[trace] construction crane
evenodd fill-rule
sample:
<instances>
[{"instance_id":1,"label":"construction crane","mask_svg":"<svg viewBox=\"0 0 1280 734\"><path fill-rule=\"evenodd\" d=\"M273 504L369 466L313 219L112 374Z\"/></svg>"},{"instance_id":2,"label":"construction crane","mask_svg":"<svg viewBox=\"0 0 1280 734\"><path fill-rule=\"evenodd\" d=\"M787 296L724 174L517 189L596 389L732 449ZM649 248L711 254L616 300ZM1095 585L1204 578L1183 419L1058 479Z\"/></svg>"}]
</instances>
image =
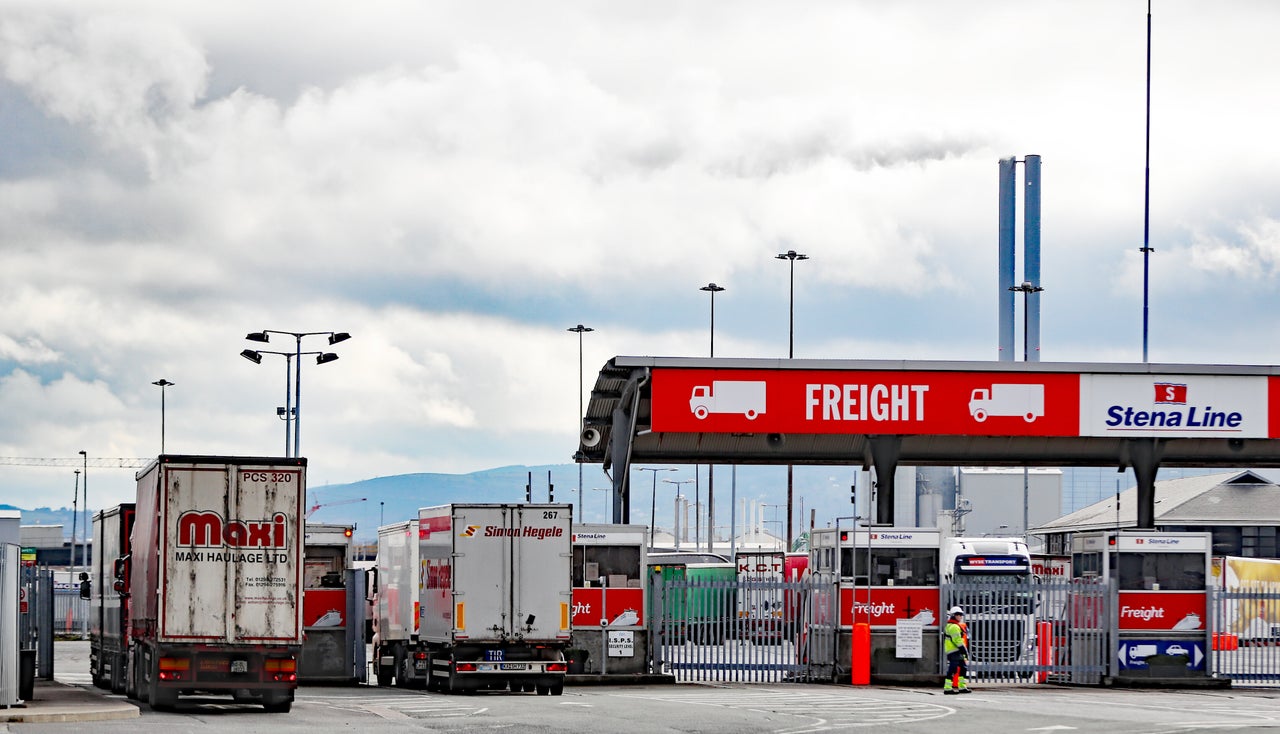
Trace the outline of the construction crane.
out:
<instances>
[{"instance_id":1,"label":"construction crane","mask_svg":"<svg viewBox=\"0 0 1280 734\"><path fill-rule=\"evenodd\" d=\"M0 465L21 466L70 467L76 468L86 466L100 468L136 469L146 467L155 459L137 458L87 458L82 457L64 458L0 457Z\"/></svg>"},{"instance_id":2,"label":"construction crane","mask_svg":"<svg viewBox=\"0 0 1280 734\"><path fill-rule=\"evenodd\" d=\"M321 508L367 501L366 498L359 498L355 499L349 499L323 503L318 503L311 506L306 513L306 519L308 519L317 511Z\"/></svg>"}]
</instances>

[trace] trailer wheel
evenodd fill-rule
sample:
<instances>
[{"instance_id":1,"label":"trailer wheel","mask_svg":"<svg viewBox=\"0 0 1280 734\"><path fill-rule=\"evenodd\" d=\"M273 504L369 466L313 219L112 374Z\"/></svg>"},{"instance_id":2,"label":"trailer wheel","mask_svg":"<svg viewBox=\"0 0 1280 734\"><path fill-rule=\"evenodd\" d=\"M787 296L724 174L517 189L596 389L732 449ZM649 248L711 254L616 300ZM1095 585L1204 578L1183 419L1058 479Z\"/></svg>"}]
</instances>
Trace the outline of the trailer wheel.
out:
<instances>
[{"instance_id":1,"label":"trailer wheel","mask_svg":"<svg viewBox=\"0 0 1280 734\"><path fill-rule=\"evenodd\" d=\"M138 689L136 680L137 672L137 666L134 660L134 655L130 654L126 656L126 660L124 693L128 699L138 700Z\"/></svg>"},{"instance_id":2,"label":"trailer wheel","mask_svg":"<svg viewBox=\"0 0 1280 734\"><path fill-rule=\"evenodd\" d=\"M536 684L536 693L540 696L544 696L549 695L551 690L549 685L541 684Z\"/></svg>"},{"instance_id":3,"label":"trailer wheel","mask_svg":"<svg viewBox=\"0 0 1280 734\"><path fill-rule=\"evenodd\" d=\"M293 698L291 692L273 695L269 692L263 694L263 708L268 713L288 713L291 709Z\"/></svg>"},{"instance_id":4,"label":"trailer wheel","mask_svg":"<svg viewBox=\"0 0 1280 734\"><path fill-rule=\"evenodd\" d=\"M552 684L550 688L550 692L552 696L561 696L563 693L564 686L563 682L557 682L559 683Z\"/></svg>"},{"instance_id":5,"label":"trailer wheel","mask_svg":"<svg viewBox=\"0 0 1280 734\"><path fill-rule=\"evenodd\" d=\"M376 682L379 687L391 687L394 677L393 671L380 664L376 665Z\"/></svg>"},{"instance_id":6,"label":"trailer wheel","mask_svg":"<svg viewBox=\"0 0 1280 734\"><path fill-rule=\"evenodd\" d=\"M153 681L149 689L148 703L154 711L171 711L175 708L178 698L178 693L176 689L162 688Z\"/></svg>"}]
</instances>

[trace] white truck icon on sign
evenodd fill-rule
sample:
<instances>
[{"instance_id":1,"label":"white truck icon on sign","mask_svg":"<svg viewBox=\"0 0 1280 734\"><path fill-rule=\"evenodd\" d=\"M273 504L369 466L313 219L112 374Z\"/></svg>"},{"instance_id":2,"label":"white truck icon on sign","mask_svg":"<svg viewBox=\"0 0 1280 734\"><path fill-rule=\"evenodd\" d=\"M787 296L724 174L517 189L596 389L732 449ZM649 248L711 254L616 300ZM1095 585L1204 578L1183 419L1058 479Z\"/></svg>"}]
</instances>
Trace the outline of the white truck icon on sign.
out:
<instances>
[{"instance_id":1,"label":"white truck icon on sign","mask_svg":"<svg viewBox=\"0 0 1280 734\"><path fill-rule=\"evenodd\" d=\"M970 415L978 422L984 422L988 416L1020 416L1029 424L1044 415L1044 384L993 384L990 389L980 388L973 390L969 404Z\"/></svg>"},{"instance_id":2,"label":"white truck icon on sign","mask_svg":"<svg viewBox=\"0 0 1280 734\"><path fill-rule=\"evenodd\" d=\"M753 421L757 416L766 412L766 383L762 381L715 381L709 386L694 386L690 400L690 410L699 419L704 419L711 413L728 413L741 414Z\"/></svg>"}]
</instances>

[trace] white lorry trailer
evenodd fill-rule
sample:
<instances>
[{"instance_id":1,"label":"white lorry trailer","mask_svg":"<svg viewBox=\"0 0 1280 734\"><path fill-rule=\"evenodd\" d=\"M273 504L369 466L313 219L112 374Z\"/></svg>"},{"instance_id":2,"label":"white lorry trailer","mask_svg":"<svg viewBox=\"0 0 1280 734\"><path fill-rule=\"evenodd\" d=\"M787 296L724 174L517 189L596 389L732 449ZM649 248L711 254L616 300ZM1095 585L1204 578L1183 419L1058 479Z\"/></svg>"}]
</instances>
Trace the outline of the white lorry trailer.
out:
<instances>
[{"instance_id":1,"label":"white lorry trailer","mask_svg":"<svg viewBox=\"0 0 1280 734\"><path fill-rule=\"evenodd\" d=\"M415 669L427 671L427 689L449 691L505 688L557 695L562 693L567 666L564 655L571 635L571 504L452 504L419 510L419 554L420 582L419 649L425 659L414 659Z\"/></svg>"},{"instance_id":2,"label":"white lorry trailer","mask_svg":"<svg viewBox=\"0 0 1280 734\"><path fill-rule=\"evenodd\" d=\"M288 712L297 686L297 661L303 639L301 596L306 459L163 455L137 474L136 514L131 556L115 565L128 576L130 639L125 688L130 697L146 699L155 710L171 708L181 695L200 692L230 694L237 701L262 703L269 712Z\"/></svg>"},{"instance_id":3,"label":"white lorry trailer","mask_svg":"<svg viewBox=\"0 0 1280 734\"><path fill-rule=\"evenodd\" d=\"M374 652L375 676L379 686L392 685L419 688L426 683L426 651L418 646L419 567L418 558L418 522L417 518L379 527L374 593L375 605Z\"/></svg>"},{"instance_id":4,"label":"white lorry trailer","mask_svg":"<svg viewBox=\"0 0 1280 734\"><path fill-rule=\"evenodd\" d=\"M90 670L93 683L98 687L107 688L116 693L123 693L125 686L126 657L129 645L128 607L123 580L117 578L117 559L126 558L130 555L130 540L136 512L134 503L126 503L97 512L93 518L93 552L90 571ZM121 566L119 573L123 575L124 570ZM118 580L121 588L115 588Z\"/></svg>"}]
</instances>

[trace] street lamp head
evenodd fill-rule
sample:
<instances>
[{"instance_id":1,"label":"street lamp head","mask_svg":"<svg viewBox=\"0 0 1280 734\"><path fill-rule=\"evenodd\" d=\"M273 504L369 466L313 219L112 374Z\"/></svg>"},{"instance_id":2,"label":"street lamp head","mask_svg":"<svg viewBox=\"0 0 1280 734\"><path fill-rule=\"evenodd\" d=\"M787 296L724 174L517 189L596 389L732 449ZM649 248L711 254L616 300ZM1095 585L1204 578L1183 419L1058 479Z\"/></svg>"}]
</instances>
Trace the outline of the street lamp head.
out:
<instances>
[{"instance_id":1,"label":"street lamp head","mask_svg":"<svg viewBox=\"0 0 1280 734\"><path fill-rule=\"evenodd\" d=\"M350 334L345 332L335 332L337 333L330 334L328 338L328 344L333 345L352 338Z\"/></svg>"},{"instance_id":2,"label":"street lamp head","mask_svg":"<svg viewBox=\"0 0 1280 734\"><path fill-rule=\"evenodd\" d=\"M725 288L717 285L716 283L712 282L707 285L699 288L701 291L705 291L713 293L721 292L725 290Z\"/></svg>"},{"instance_id":3,"label":"street lamp head","mask_svg":"<svg viewBox=\"0 0 1280 734\"><path fill-rule=\"evenodd\" d=\"M176 384L166 379L162 378L162 379L150 383L156 386L160 386L162 389Z\"/></svg>"},{"instance_id":4,"label":"street lamp head","mask_svg":"<svg viewBox=\"0 0 1280 734\"><path fill-rule=\"evenodd\" d=\"M794 250L788 250L787 252L776 255L776 259L793 261L798 260L805 260L809 259L807 255L798 253Z\"/></svg>"},{"instance_id":5,"label":"street lamp head","mask_svg":"<svg viewBox=\"0 0 1280 734\"><path fill-rule=\"evenodd\" d=\"M322 353L317 356L316 364L319 365L338 360L340 356L335 353Z\"/></svg>"},{"instance_id":6,"label":"street lamp head","mask_svg":"<svg viewBox=\"0 0 1280 734\"><path fill-rule=\"evenodd\" d=\"M260 364L262 360L262 356L261 352L248 349L245 349L239 354L244 358L257 364Z\"/></svg>"},{"instance_id":7,"label":"street lamp head","mask_svg":"<svg viewBox=\"0 0 1280 734\"><path fill-rule=\"evenodd\" d=\"M575 332L580 334L586 332L591 332L595 330L591 327L587 327L579 323L577 326L566 329L570 332Z\"/></svg>"},{"instance_id":8,"label":"street lamp head","mask_svg":"<svg viewBox=\"0 0 1280 734\"><path fill-rule=\"evenodd\" d=\"M87 456L86 450L80 450L78 453L83 456Z\"/></svg>"},{"instance_id":9,"label":"street lamp head","mask_svg":"<svg viewBox=\"0 0 1280 734\"><path fill-rule=\"evenodd\" d=\"M260 332L253 332L246 335L245 339L251 341L263 343L269 343L269 337L268 332L262 331Z\"/></svg>"}]
</instances>

